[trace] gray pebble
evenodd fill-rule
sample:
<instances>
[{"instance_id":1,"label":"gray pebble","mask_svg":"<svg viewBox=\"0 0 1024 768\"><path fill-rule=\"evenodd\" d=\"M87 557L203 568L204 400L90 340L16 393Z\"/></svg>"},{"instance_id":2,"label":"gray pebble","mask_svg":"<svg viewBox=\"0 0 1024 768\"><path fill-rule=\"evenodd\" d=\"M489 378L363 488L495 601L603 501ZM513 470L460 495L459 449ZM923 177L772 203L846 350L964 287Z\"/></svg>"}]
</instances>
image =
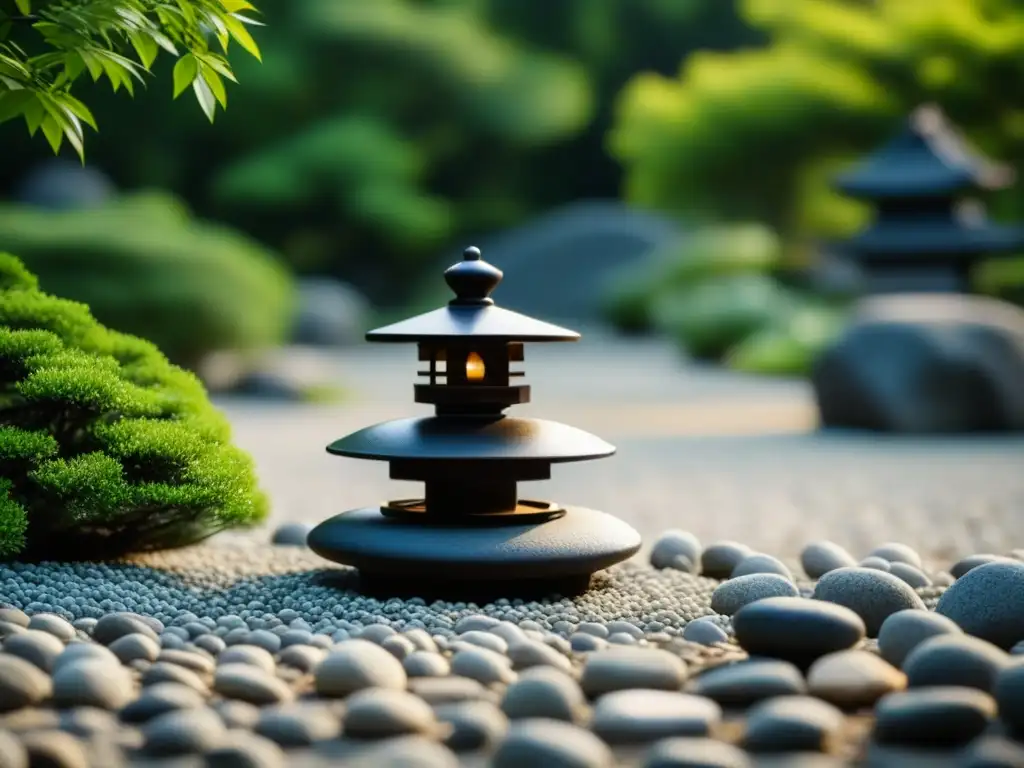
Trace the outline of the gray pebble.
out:
<instances>
[{"instance_id":1,"label":"gray pebble","mask_svg":"<svg viewBox=\"0 0 1024 768\"><path fill-rule=\"evenodd\" d=\"M902 667L906 658L919 644L932 637L942 635L963 635L962 631L956 623L942 615L921 609L910 609L896 612L888 617L882 624L878 637L878 648L883 658L896 667Z\"/></svg>"},{"instance_id":2,"label":"gray pebble","mask_svg":"<svg viewBox=\"0 0 1024 768\"><path fill-rule=\"evenodd\" d=\"M793 582L793 574L786 565L776 558L767 554L755 553L743 559L732 572L731 578L754 574L765 574L770 573L779 575Z\"/></svg>"},{"instance_id":3,"label":"gray pebble","mask_svg":"<svg viewBox=\"0 0 1024 768\"><path fill-rule=\"evenodd\" d=\"M534 667L524 672L517 681L508 686L501 704L502 710L510 719L543 718L573 722L581 717L585 709L586 701L579 684L565 672L549 667Z\"/></svg>"},{"instance_id":4,"label":"gray pebble","mask_svg":"<svg viewBox=\"0 0 1024 768\"><path fill-rule=\"evenodd\" d=\"M709 698L726 707L745 707L762 700L781 696L806 694L806 685L802 674L796 666L787 661L768 659L752 659L716 667L702 673L692 680L688 691Z\"/></svg>"},{"instance_id":5,"label":"gray pebble","mask_svg":"<svg viewBox=\"0 0 1024 768\"><path fill-rule=\"evenodd\" d=\"M292 645L282 650L279 655L279 660L282 665L296 669L304 673L312 672L327 654L325 650L308 645Z\"/></svg>"},{"instance_id":6,"label":"gray pebble","mask_svg":"<svg viewBox=\"0 0 1024 768\"><path fill-rule=\"evenodd\" d=\"M629 648L623 647L589 654L584 664L581 682L584 691L591 696L631 688L644 688L664 690L679 690L685 680L687 671L685 663L678 657L664 650L651 648Z\"/></svg>"},{"instance_id":7,"label":"gray pebble","mask_svg":"<svg viewBox=\"0 0 1024 768\"><path fill-rule=\"evenodd\" d=\"M433 711L429 705L419 697L405 691L389 689L368 689L352 694L346 701L346 708L343 719L343 726L345 734L359 738L383 738L397 735L414 734L435 735L438 731L438 724Z\"/></svg>"},{"instance_id":8,"label":"gray pebble","mask_svg":"<svg viewBox=\"0 0 1024 768\"><path fill-rule=\"evenodd\" d=\"M136 660L155 661L160 653L159 643L144 634L134 633L119 638L110 644L109 648L124 665Z\"/></svg>"},{"instance_id":9,"label":"gray pebble","mask_svg":"<svg viewBox=\"0 0 1024 768\"><path fill-rule=\"evenodd\" d=\"M67 645L53 663L53 672L57 671L67 664L81 661L90 660L102 662L115 666L120 666L120 661L107 647L89 642L74 642Z\"/></svg>"},{"instance_id":10,"label":"gray pebble","mask_svg":"<svg viewBox=\"0 0 1024 768\"><path fill-rule=\"evenodd\" d=\"M381 641L380 645L397 659L401 661L408 655L416 650L416 646L408 639L400 635L394 635Z\"/></svg>"},{"instance_id":11,"label":"gray pebble","mask_svg":"<svg viewBox=\"0 0 1024 768\"><path fill-rule=\"evenodd\" d=\"M886 618L900 610L925 607L923 601L911 587L892 574L861 567L837 569L826 574L818 581L813 593L815 599L845 606L859 615L863 620L869 637L876 637L882 624Z\"/></svg>"},{"instance_id":12,"label":"gray pebble","mask_svg":"<svg viewBox=\"0 0 1024 768\"><path fill-rule=\"evenodd\" d=\"M807 662L828 653L851 648L862 640L865 634L864 622L855 612L841 605L798 597L772 597L749 604L739 610L733 618L733 626L737 641L750 655L761 655L803 662Z\"/></svg>"},{"instance_id":13,"label":"gray pebble","mask_svg":"<svg viewBox=\"0 0 1024 768\"><path fill-rule=\"evenodd\" d=\"M861 560L857 565L862 568L865 568L887 572L891 571L892 564L888 561L880 557L874 556L870 556Z\"/></svg>"},{"instance_id":14,"label":"gray pebble","mask_svg":"<svg viewBox=\"0 0 1024 768\"><path fill-rule=\"evenodd\" d=\"M309 630L299 629L289 629L280 636L281 649L296 645L309 645L314 635Z\"/></svg>"},{"instance_id":15,"label":"gray pebble","mask_svg":"<svg viewBox=\"0 0 1024 768\"><path fill-rule=\"evenodd\" d=\"M176 683L160 683L144 688L140 696L120 711L120 718L127 723L141 723L168 712L183 709L195 709L204 706L204 697L197 691L187 686Z\"/></svg>"},{"instance_id":16,"label":"gray pebble","mask_svg":"<svg viewBox=\"0 0 1024 768\"><path fill-rule=\"evenodd\" d=\"M759 600L771 597L788 596L798 596L799 592L792 580L774 573L752 573L746 575L734 577L718 585L712 594L711 609L719 614L731 616L744 606Z\"/></svg>"},{"instance_id":17,"label":"gray pebble","mask_svg":"<svg viewBox=\"0 0 1024 768\"><path fill-rule=\"evenodd\" d=\"M194 671L173 663L158 661L150 666L142 676L142 685L147 686L163 682L171 682L185 685L202 693L207 693L207 685Z\"/></svg>"},{"instance_id":18,"label":"gray pebble","mask_svg":"<svg viewBox=\"0 0 1024 768\"><path fill-rule=\"evenodd\" d=\"M58 639L63 643L67 643L75 637L75 628L68 621L57 615L50 613L41 613L31 616L27 628L31 630L38 630L50 634Z\"/></svg>"},{"instance_id":19,"label":"gray pebble","mask_svg":"<svg viewBox=\"0 0 1024 768\"><path fill-rule=\"evenodd\" d=\"M1013 562L1012 559L993 554L975 554L963 558L955 564L951 569L951 574L955 579L959 579L968 572L979 566L994 562Z\"/></svg>"},{"instance_id":20,"label":"gray pebble","mask_svg":"<svg viewBox=\"0 0 1024 768\"><path fill-rule=\"evenodd\" d=\"M964 753L957 768L1019 768L1024 765L1024 746L1009 739L994 735L976 738Z\"/></svg>"},{"instance_id":21,"label":"gray pebble","mask_svg":"<svg viewBox=\"0 0 1024 768\"><path fill-rule=\"evenodd\" d=\"M168 649L184 649L187 643L188 642L175 633L164 633L159 636L159 643L161 648Z\"/></svg>"},{"instance_id":22,"label":"gray pebble","mask_svg":"<svg viewBox=\"0 0 1024 768\"><path fill-rule=\"evenodd\" d=\"M729 578L736 567L742 560L755 553L747 546L738 542L722 541L711 545L704 549L701 558L702 573L709 578L724 579Z\"/></svg>"},{"instance_id":23,"label":"gray pebble","mask_svg":"<svg viewBox=\"0 0 1024 768\"><path fill-rule=\"evenodd\" d=\"M252 645L237 645L228 648L219 655L217 661L218 666L229 664L247 664L268 673L273 673L276 666L274 659L270 652L261 647Z\"/></svg>"},{"instance_id":24,"label":"gray pebble","mask_svg":"<svg viewBox=\"0 0 1024 768\"><path fill-rule=\"evenodd\" d=\"M450 671L450 665L447 659L439 653L419 650L408 655L402 662L405 671L408 677L438 677L448 675Z\"/></svg>"},{"instance_id":25,"label":"gray pebble","mask_svg":"<svg viewBox=\"0 0 1024 768\"><path fill-rule=\"evenodd\" d=\"M401 663L389 652L366 640L354 639L339 643L314 670L317 694L327 697L344 697L354 692L370 687L402 690L406 689L407 677Z\"/></svg>"},{"instance_id":26,"label":"gray pebble","mask_svg":"<svg viewBox=\"0 0 1024 768\"><path fill-rule=\"evenodd\" d=\"M104 661L92 660L80 660L61 666L52 676L54 704L59 707L89 706L112 710L121 709L134 698L134 683L127 670L119 665L116 666Z\"/></svg>"},{"instance_id":27,"label":"gray pebble","mask_svg":"<svg viewBox=\"0 0 1024 768\"><path fill-rule=\"evenodd\" d=\"M857 564L852 555L844 548L832 541L819 541L807 545L800 554L801 566L806 574L813 579L818 579L827 572L844 567L851 567Z\"/></svg>"},{"instance_id":28,"label":"gray pebble","mask_svg":"<svg viewBox=\"0 0 1024 768\"><path fill-rule=\"evenodd\" d=\"M648 751L641 768L750 768L751 764L750 760L744 751L728 743L709 738L695 738L677 737L659 741Z\"/></svg>"},{"instance_id":29,"label":"gray pebble","mask_svg":"<svg viewBox=\"0 0 1024 768\"><path fill-rule=\"evenodd\" d=\"M50 677L35 665L21 658L7 654L0 654L0 712L7 712L38 704L51 695L52 686Z\"/></svg>"},{"instance_id":30,"label":"gray pebble","mask_svg":"<svg viewBox=\"0 0 1024 768\"><path fill-rule=\"evenodd\" d=\"M30 621L30 617L23 611L14 607L9 606L5 607L0 607L0 621L7 622L24 628L28 628Z\"/></svg>"},{"instance_id":31,"label":"gray pebble","mask_svg":"<svg viewBox=\"0 0 1024 768\"><path fill-rule=\"evenodd\" d=\"M460 634L458 642L475 645L500 654L504 654L508 648L508 643L500 637L492 633L478 630L471 630Z\"/></svg>"},{"instance_id":32,"label":"gray pebble","mask_svg":"<svg viewBox=\"0 0 1024 768\"><path fill-rule=\"evenodd\" d=\"M622 632L617 632L610 635L607 641L609 644L623 646L631 646L637 644L638 640L632 635Z\"/></svg>"},{"instance_id":33,"label":"gray pebble","mask_svg":"<svg viewBox=\"0 0 1024 768\"><path fill-rule=\"evenodd\" d=\"M998 704L999 716L1014 736L1024 735L1024 663L1016 659L1013 664L1000 671L993 689L994 695Z\"/></svg>"},{"instance_id":34,"label":"gray pebble","mask_svg":"<svg viewBox=\"0 0 1024 768\"><path fill-rule=\"evenodd\" d=\"M284 768L288 762L283 750L271 741L261 736L242 730L227 731L218 746L206 753L205 764L207 768Z\"/></svg>"},{"instance_id":35,"label":"gray pebble","mask_svg":"<svg viewBox=\"0 0 1024 768\"><path fill-rule=\"evenodd\" d=\"M571 663L568 657L548 644L530 640L524 640L509 646L507 654L512 663L514 669L520 670L538 666L548 666L568 672L571 668ZM567 649L571 651L571 646Z\"/></svg>"},{"instance_id":36,"label":"gray pebble","mask_svg":"<svg viewBox=\"0 0 1024 768\"><path fill-rule=\"evenodd\" d=\"M381 624L372 624L364 628L357 635L358 639L374 643L379 645L384 640L397 634L395 630L389 626Z\"/></svg>"},{"instance_id":37,"label":"gray pebble","mask_svg":"<svg viewBox=\"0 0 1024 768\"><path fill-rule=\"evenodd\" d=\"M436 652L438 649L436 644L431 637L425 630L418 628L406 629L402 634L414 645L416 649L421 651ZM503 622L506 624L518 632L518 627L507 622Z\"/></svg>"},{"instance_id":38,"label":"gray pebble","mask_svg":"<svg viewBox=\"0 0 1024 768\"><path fill-rule=\"evenodd\" d=\"M906 688L907 682L905 674L874 653L863 650L846 650L823 656L810 667L807 674L807 683L810 694L845 709L854 709L873 706L882 696Z\"/></svg>"},{"instance_id":39,"label":"gray pebble","mask_svg":"<svg viewBox=\"0 0 1024 768\"><path fill-rule=\"evenodd\" d=\"M572 651L579 652L588 652L605 649L608 645L608 641L592 634L577 632L570 637L570 646Z\"/></svg>"},{"instance_id":40,"label":"gray pebble","mask_svg":"<svg viewBox=\"0 0 1024 768\"><path fill-rule=\"evenodd\" d=\"M202 654L185 650L165 649L158 654L156 661L172 663L201 674L210 674L214 671L215 663L213 659ZM273 671L272 663L268 671ZM265 664L256 664L265 668ZM229 655L228 661L232 660ZM240 660L236 657L235 661Z\"/></svg>"},{"instance_id":41,"label":"gray pebble","mask_svg":"<svg viewBox=\"0 0 1024 768\"><path fill-rule=\"evenodd\" d=\"M672 691L633 689L613 692L601 696L595 704L590 728L608 744L648 742L673 736L707 736L712 728L722 719L721 706L708 698Z\"/></svg>"},{"instance_id":42,"label":"gray pebble","mask_svg":"<svg viewBox=\"0 0 1024 768\"><path fill-rule=\"evenodd\" d=\"M495 627L500 623L498 619L481 614L475 614L461 618L454 626L454 633L461 634L470 631L487 631Z\"/></svg>"},{"instance_id":43,"label":"gray pebble","mask_svg":"<svg viewBox=\"0 0 1024 768\"><path fill-rule=\"evenodd\" d=\"M506 734L509 726L508 720L502 711L492 704L484 701L465 701L438 705L434 709L435 715L440 722L449 726L451 730L444 743L448 747L456 752L464 752L482 750L489 750L498 744Z\"/></svg>"},{"instance_id":44,"label":"gray pebble","mask_svg":"<svg viewBox=\"0 0 1024 768\"><path fill-rule=\"evenodd\" d=\"M409 689L417 696L432 705L471 700L481 700L494 698L493 694L479 682L473 679L456 676L447 676L443 677L430 677L410 678L409 683Z\"/></svg>"},{"instance_id":45,"label":"gray pebble","mask_svg":"<svg viewBox=\"0 0 1024 768\"><path fill-rule=\"evenodd\" d=\"M706 646L727 642L729 638L726 632L713 621L706 618L701 618L689 622L684 629L682 636L684 640Z\"/></svg>"},{"instance_id":46,"label":"gray pebble","mask_svg":"<svg viewBox=\"0 0 1024 768\"><path fill-rule=\"evenodd\" d=\"M223 639L227 647L244 644L248 644L248 639L251 631L248 628L243 626L231 629L223 635ZM180 647L181 639L174 636L165 636L162 637L162 642L168 647ZM167 640L174 637L174 644L167 644Z\"/></svg>"},{"instance_id":47,"label":"gray pebble","mask_svg":"<svg viewBox=\"0 0 1024 768\"><path fill-rule=\"evenodd\" d=\"M547 768L609 768L614 765L614 758L609 748L596 736L583 728L568 723L552 720L532 719L517 721L511 725L505 738L494 755L491 768L522 768L526 766L543 766Z\"/></svg>"},{"instance_id":48,"label":"gray pebble","mask_svg":"<svg viewBox=\"0 0 1024 768\"><path fill-rule=\"evenodd\" d=\"M607 627L603 624L592 622L581 622L577 628L576 632L591 635L606 640L610 633Z\"/></svg>"},{"instance_id":49,"label":"gray pebble","mask_svg":"<svg viewBox=\"0 0 1024 768\"><path fill-rule=\"evenodd\" d=\"M252 704L236 699L222 699L214 703L212 707L228 728L250 730L255 727L260 715L260 708Z\"/></svg>"},{"instance_id":50,"label":"gray pebble","mask_svg":"<svg viewBox=\"0 0 1024 768\"><path fill-rule=\"evenodd\" d=\"M89 768L89 761L87 752L79 739L68 733L56 730L40 730L22 734L20 738L23 747L28 754L30 766L42 768Z\"/></svg>"},{"instance_id":51,"label":"gray pebble","mask_svg":"<svg viewBox=\"0 0 1024 768\"><path fill-rule=\"evenodd\" d=\"M357 759L347 764L354 768L458 768L460 762L451 750L431 739L423 736L414 735L388 738L382 740L359 755Z\"/></svg>"},{"instance_id":52,"label":"gray pebble","mask_svg":"<svg viewBox=\"0 0 1024 768\"><path fill-rule=\"evenodd\" d=\"M306 547L308 536L313 527L308 524L299 522L283 523L275 529L271 538L271 544L279 546L285 546Z\"/></svg>"},{"instance_id":53,"label":"gray pebble","mask_svg":"<svg viewBox=\"0 0 1024 768\"><path fill-rule=\"evenodd\" d=\"M937 605L936 612L953 620L968 634L985 639L1005 649L1009 649L1024 638L1024 564L1016 562L995 562L976 567L960 578L944 592Z\"/></svg>"},{"instance_id":54,"label":"gray pebble","mask_svg":"<svg viewBox=\"0 0 1024 768\"><path fill-rule=\"evenodd\" d=\"M225 728L220 718L213 710L204 707L175 710L155 717L146 724L143 730L145 740L144 748L147 753L156 756L200 754L218 747L225 737Z\"/></svg>"},{"instance_id":55,"label":"gray pebble","mask_svg":"<svg viewBox=\"0 0 1024 768\"><path fill-rule=\"evenodd\" d=\"M60 729L84 739L112 739L117 731L121 730L121 725L117 715L108 711L90 707L79 707L61 711L59 715L60 719Z\"/></svg>"},{"instance_id":56,"label":"gray pebble","mask_svg":"<svg viewBox=\"0 0 1024 768\"><path fill-rule=\"evenodd\" d=\"M189 642L192 638L191 634L185 627L179 626L170 626L164 628L163 632L160 633L160 637L163 638L169 636L173 636L178 638L184 642Z\"/></svg>"},{"instance_id":57,"label":"gray pebble","mask_svg":"<svg viewBox=\"0 0 1024 768\"><path fill-rule=\"evenodd\" d=\"M108 646L122 636L135 633L146 635L155 641L159 641L159 636L150 623L139 616L129 613L111 613L101 617L94 628L92 634L92 639L103 645Z\"/></svg>"},{"instance_id":58,"label":"gray pebble","mask_svg":"<svg viewBox=\"0 0 1024 768\"><path fill-rule=\"evenodd\" d=\"M260 668L249 664L235 663L219 665L214 676L213 689L224 697L237 699L258 705L274 704L291 701L294 695L291 689L285 682Z\"/></svg>"},{"instance_id":59,"label":"gray pebble","mask_svg":"<svg viewBox=\"0 0 1024 768\"><path fill-rule=\"evenodd\" d=\"M891 563L903 563L914 567L918 569L922 569L922 562L919 554L912 548L906 544L889 542L875 548L869 553L869 556L879 557Z\"/></svg>"},{"instance_id":60,"label":"gray pebble","mask_svg":"<svg viewBox=\"0 0 1024 768\"><path fill-rule=\"evenodd\" d=\"M54 635L38 629L29 629L24 632L8 638L3 645L3 653L16 656L30 662L45 672L52 672L56 658L65 650L64 644Z\"/></svg>"},{"instance_id":61,"label":"gray pebble","mask_svg":"<svg viewBox=\"0 0 1024 768\"><path fill-rule=\"evenodd\" d=\"M931 579L920 570L911 565L896 562L891 564L890 573L903 581L913 588L917 589L927 587L932 585Z\"/></svg>"},{"instance_id":62,"label":"gray pebble","mask_svg":"<svg viewBox=\"0 0 1024 768\"><path fill-rule=\"evenodd\" d=\"M677 529L673 529L662 532L653 545L650 557L650 563L655 568L664 568L675 567L675 559L679 556L685 557L692 568L693 564L700 564L703 547L698 538L689 532Z\"/></svg>"},{"instance_id":63,"label":"gray pebble","mask_svg":"<svg viewBox=\"0 0 1024 768\"><path fill-rule=\"evenodd\" d=\"M26 627L10 622L0 621L0 641L5 640L5 639L14 635L20 634L26 631Z\"/></svg>"},{"instance_id":64,"label":"gray pebble","mask_svg":"<svg viewBox=\"0 0 1024 768\"><path fill-rule=\"evenodd\" d=\"M609 638L612 634L623 633L628 634L638 640L643 638L643 630L634 623L622 620L616 620L608 622L606 626Z\"/></svg>"},{"instance_id":65,"label":"gray pebble","mask_svg":"<svg viewBox=\"0 0 1024 768\"><path fill-rule=\"evenodd\" d=\"M29 768L29 759L28 754L21 742L10 732L0 729L0 768ZM17 610L15 609L2 609L5 610Z\"/></svg>"},{"instance_id":66,"label":"gray pebble","mask_svg":"<svg viewBox=\"0 0 1024 768\"><path fill-rule=\"evenodd\" d=\"M503 655L481 648L472 646L463 648L455 653L451 660L451 668L452 674L474 679L486 685L493 683L508 683L515 679L516 675L511 668L509 659Z\"/></svg>"},{"instance_id":67,"label":"gray pebble","mask_svg":"<svg viewBox=\"0 0 1024 768\"><path fill-rule=\"evenodd\" d=\"M1011 657L1003 650L985 640L965 635L950 634L929 638L918 645L906 658L903 667L910 688L944 686L972 687L990 693L999 674L1011 664Z\"/></svg>"},{"instance_id":68,"label":"gray pebble","mask_svg":"<svg viewBox=\"0 0 1024 768\"><path fill-rule=\"evenodd\" d=\"M280 650L282 643L281 637L271 631L264 629L258 629L249 633L247 640L247 644L261 648L272 654L276 653Z\"/></svg>"},{"instance_id":69,"label":"gray pebble","mask_svg":"<svg viewBox=\"0 0 1024 768\"><path fill-rule=\"evenodd\" d=\"M759 703L748 712L743 744L748 751L757 753L770 752L793 753L797 752L830 751L835 743L844 724L844 717L841 711L829 703L807 696L783 696Z\"/></svg>"},{"instance_id":70,"label":"gray pebble","mask_svg":"<svg viewBox=\"0 0 1024 768\"><path fill-rule=\"evenodd\" d=\"M952 746L968 743L985 731L996 714L996 704L990 695L976 689L956 687L934 687L895 693L884 697L875 708L874 738L880 743L919 746Z\"/></svg>"},{"instance_id":71,"label":"gray pebble","mask_svg":"<svg viewBox=\"0 0 1024 768\"><path fill-rule=\"evenodd\" d=\"M341 726L340 719L330 708L321 704L304 703L265 708L261 712L254 731L283 747L301 747L336 738L340 734Z\"/></svg>"}]
</instances>

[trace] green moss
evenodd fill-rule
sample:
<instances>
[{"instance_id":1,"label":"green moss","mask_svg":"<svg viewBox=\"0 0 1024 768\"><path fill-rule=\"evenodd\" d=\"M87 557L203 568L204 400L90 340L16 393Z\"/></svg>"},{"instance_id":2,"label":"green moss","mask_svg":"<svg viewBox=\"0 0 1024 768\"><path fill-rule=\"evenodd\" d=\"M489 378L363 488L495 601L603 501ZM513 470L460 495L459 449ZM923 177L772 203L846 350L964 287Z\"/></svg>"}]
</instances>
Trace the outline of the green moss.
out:
<instances>
[{"instance_id":1,"label":"green moss","mask_svg":"<svg viewBox=\"0 0 1024 768\"><path fill-rule=\"evenodd\" d=\"M13 257L0 253L0 556L70 558L110 556L192 543L225 528L256 523L266 515L267 500L257 488L251 459L229 443L230 431L225 418L214 409L197 377L172 365L152 343L105 328L94 319L85 305L40 293L31 274Z\"/></svg>"}]
</instances>

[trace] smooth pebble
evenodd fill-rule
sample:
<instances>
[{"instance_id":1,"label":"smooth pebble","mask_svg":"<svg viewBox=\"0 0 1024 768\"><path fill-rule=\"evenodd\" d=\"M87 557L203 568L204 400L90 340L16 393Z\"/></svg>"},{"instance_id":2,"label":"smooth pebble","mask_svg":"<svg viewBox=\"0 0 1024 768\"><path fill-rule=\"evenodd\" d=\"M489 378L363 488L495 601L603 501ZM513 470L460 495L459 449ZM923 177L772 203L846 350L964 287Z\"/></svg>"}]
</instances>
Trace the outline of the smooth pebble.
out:
<instances>
[{"instance_id":1,"label":"smooth pebble","mask_svg":"<svg viewBox=\"0 0 1024 768\"><path fill-rule=\"evenodd\" d=\"M580 718L584 711L586 703L585 697L578 683L565 672L549 667L542 666L527 670L513 683L506 690L501 705L502 710L510 719L543 718L561 720L572 722Z\"/></svg>"},{"instance_id":2,"label":"smooth pebble","mask_svg":"<svg viewBox=\"0 0 1024 768\"><path fill-rule=\"evenodd\" d=\"M722 717L721 706L706 697L672 691L633 689L613 692L601 696L595 703L590 728L607 743L613 744L650 742L674 736L706 736Z\"/></svg>"},{"instance_id":3,"label":"smooth pebble","mask_svg":"<svg viewBox=\"0 0 1024 768\"><path fill-rule=\"evenodd\" d=\"M608 746L592 733L578 726L556 720L533 719L514 722L492 758L491 768L522 768L526 766L543 766L547 768L610 768L614 763L614 758Z\"/></svg>"},{"instance_id":4,"label":"smooth pebble","mask_svg":"<svg viewBox=\"0 0 1024 768\"><path fill-rule=\"evenodd\" d=\"M942 635L960 635L964 633L956 623L942 615L923 609L906 609L892 614L883 622L878 635L878 646L881 656L896 667L902 667L906 658L919 644L932 637Z\"/></svg>"},{"instance_id":5,"label":"smooth pebble","mask_svg":"<svg viewBox=\"0 0 1024 768\"><path fill-rule=\"evenodd\" d=\"M909 585L890 573L863 567L839 568L826 574L817 582L813 594L814 599L845 606L859 615L863 620L869 637L876 637L884 620L900 610L925 607L920 597Z\"/></svg>"}]
</instances>

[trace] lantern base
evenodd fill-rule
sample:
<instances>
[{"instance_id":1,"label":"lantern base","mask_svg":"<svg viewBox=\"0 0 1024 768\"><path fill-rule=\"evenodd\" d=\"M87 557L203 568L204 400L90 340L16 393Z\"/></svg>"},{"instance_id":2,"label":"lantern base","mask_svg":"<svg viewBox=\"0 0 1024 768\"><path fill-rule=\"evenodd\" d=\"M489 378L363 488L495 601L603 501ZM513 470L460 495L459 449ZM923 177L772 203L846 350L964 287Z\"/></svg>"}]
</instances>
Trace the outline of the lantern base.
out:
<instances>
[{"instance_id":1,"label":"lantern base","mask_svg":"<svg viewBox=\"0 0 1024 768\"><path fill-rule=\"evenodd\" d=\"M397 596L508 597L551 594L579 594L588 588L591 574L629 558L639 550L642 538L629 524L601 512L580 507L566 507L563 516L532 524L454 526L450 521L441 526L385 516L378 507L348 511L324 521L309 533L308 544L321 557L359 569L361 591Z\"/></svg>"}]
</instances>

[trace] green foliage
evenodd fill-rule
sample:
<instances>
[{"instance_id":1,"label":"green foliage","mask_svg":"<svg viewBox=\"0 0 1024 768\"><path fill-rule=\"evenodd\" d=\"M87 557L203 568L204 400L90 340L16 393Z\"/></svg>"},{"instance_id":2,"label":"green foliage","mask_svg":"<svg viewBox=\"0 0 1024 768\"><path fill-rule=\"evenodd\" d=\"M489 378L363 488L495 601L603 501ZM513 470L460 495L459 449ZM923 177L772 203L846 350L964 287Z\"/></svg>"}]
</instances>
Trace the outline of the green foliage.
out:
<instances>
[{"instance_id":1,"label":"green foliage","mask_svg":"<svg viewBox=\"0 0 1024 768\"><path fill-rule=\"evenodd\" d=\"M282 339L291 321L292 297L289 277L275 257L247 238L227 228L194 220L175 200L159 195L138 195L116 199L102 207L79 211L55 212L0 205L0 247L20 254L39 278L43 290L88 304L101 322L120 331L150 339L174 362L193 368L206 353L223 349L248 350L273 345ZM55 309L40 293L28 291L16 301L9 298L8 322L19 327L42 327L60 334L96 333L94 325L83 321L88 312L84 307ZM6 272L31 287L32 276L19 273L20 266L7 265ZM136 342L121 336L124 356L130 355ZM9 316L18 311L20 320ZM88 340L75 338L76 345Z\"/></svg>"},{"instance_id":2,"label":"green foliage","mask_svg":"<svg viewBox=\"0 0 1024 768\"><path fill-rule=\"evenodd\" d=\"M174 97L191 87L204 113L212 123L218 105L226 107L225 79L236 81L226 56L232 41L258 59L260 52L247 27L258 23L244 13L257 10L246 0L91 0L75 2L48 0L0 0L0 123L22 116L32 137L40 130L56 154L66 139L84 160L84 124L96 130L98 125L88 106L70 92L79 80L87 75L94 83L105 78L116 94L122 87L132 96L136 82L142 84L162 49L176 59L173 75Z\"/></svg>"},{"instance_id":3,"label":"green foliage","mask_svg":"<svg viewBox=\"0 0 1024 768\"><path fill-rule=\"evenodd\" d=\"M200 383L192 375L173 366L151 343L111 331L95 320L84 305L45 294L26 284L26 269L10 255L0 254L0 359L0 559L15 556L64 558L107 557L192 543L225 528L256 523L266 515L268 501L257 488L250 457L230 444L228 424L209 402Z\"/></svg>"},{"instance_id":4,"label":"green foliage","mask_svg":"<svg viewBox=\"0 0 1024 768\"><path fill-rule=\"evenodd\" d=\"M727 352L726 362L729 367L735 370L763 375L806 376L810 374L814 362L818 356L839 334L844 324L845 314L841 309L808 302L741 340Z\"/></svg>"}]
</instances>

